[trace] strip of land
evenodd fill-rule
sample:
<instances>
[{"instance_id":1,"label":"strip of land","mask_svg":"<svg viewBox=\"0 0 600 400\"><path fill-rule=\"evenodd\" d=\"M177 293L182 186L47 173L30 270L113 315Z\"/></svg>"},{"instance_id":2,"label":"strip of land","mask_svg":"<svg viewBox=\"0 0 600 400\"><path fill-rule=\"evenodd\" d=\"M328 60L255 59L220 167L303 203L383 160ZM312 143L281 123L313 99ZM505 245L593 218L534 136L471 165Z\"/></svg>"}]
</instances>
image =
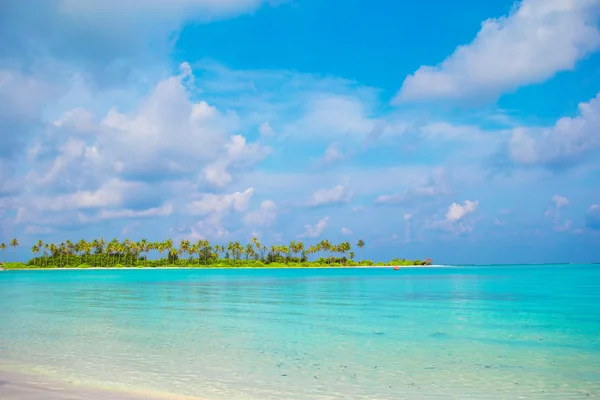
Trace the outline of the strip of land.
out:
<instances>
[{"instance_id":1,"label":"strip of land","mask_svg":"<svg viewBox=\"0 0 600 400\"><path fill-rule=\"evenodd\" d=\"M182 266L162 267L70 267L60 268L52 267L48 268L42 267L32 267L24 264L16 265L8 265L4 270L44 270L48 271L65 270L191 270L195 269L202 270L218 270L233 269L242 270L265 269L380 269L382 268L387 269L402 268L400 269L425 268L435 268L446 267L442 265L387 265L381 266L377 265L363 266L329 266L325 265L307 266L284 266L286 267L276 266L247 267L241 266L220 266L216 267L210 266L202 266L180 267Z\"/></svg>"}]
</instances>

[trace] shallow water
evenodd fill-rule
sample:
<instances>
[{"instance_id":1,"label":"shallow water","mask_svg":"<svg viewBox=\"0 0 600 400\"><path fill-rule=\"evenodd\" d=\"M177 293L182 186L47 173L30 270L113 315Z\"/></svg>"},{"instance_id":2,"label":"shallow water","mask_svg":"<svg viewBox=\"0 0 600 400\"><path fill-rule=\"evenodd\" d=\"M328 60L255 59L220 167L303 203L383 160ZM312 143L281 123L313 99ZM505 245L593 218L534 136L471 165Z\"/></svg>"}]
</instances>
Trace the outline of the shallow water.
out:
<instances>
[{"instance_id":1,"label":"shallow water","mask_svg":"<svg viewBox=\"0 0 600 400\"><path fill-rule=\"evenodd\" d=\"M570 266L403 269L243 270L153 270L17 271L0 273L0 368L24 371L107 387L132 388L197 396L208 399L438 399L586 399L600 397L600 266Z\"/></svg>"}]
</instances>

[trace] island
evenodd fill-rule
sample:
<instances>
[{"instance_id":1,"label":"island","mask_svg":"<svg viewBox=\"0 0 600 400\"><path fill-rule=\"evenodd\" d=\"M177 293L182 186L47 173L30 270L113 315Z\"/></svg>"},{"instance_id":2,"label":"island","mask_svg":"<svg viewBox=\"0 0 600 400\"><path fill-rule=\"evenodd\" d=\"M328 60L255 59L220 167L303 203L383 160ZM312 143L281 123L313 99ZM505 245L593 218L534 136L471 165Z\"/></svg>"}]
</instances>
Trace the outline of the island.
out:
<instances>
[{"instance_id":1,"label":"island","mask_svg":"<svg viewBox=\"0 0 600 400\"><path fill-rule=\"evenodd\" d=\"M250 243L242 244L239 240L223 244L212 244L209 240L201 239L194 243L183 238L177 246L172 239L155 242L144 239L138 241L113 239L109 241L100 238L89 241L82 239L78 241L66 240L60 243L48 243L38 240L31 248L33 257L25 263L16 261L16 250L20 245L19 239L12 239L8 245L1 243L0 248L4 254L4 269L11 269L120 268L313 268L334 267L425 266L433 264L430 258L422 260L408 260L404 258L394 258L387 262L362 259L362 251L366 243L361 239L355 244L360 254L357 262L356 253L349 241L345 241L335 244L328 240L323 240L312 245L306 245L301 241L292 241L288 244L272 244L268 246L261 243L258 238L253 238ZM15 252L13 262L6 262L6 249L11 246Z\"/></svg>"}]
</instances>

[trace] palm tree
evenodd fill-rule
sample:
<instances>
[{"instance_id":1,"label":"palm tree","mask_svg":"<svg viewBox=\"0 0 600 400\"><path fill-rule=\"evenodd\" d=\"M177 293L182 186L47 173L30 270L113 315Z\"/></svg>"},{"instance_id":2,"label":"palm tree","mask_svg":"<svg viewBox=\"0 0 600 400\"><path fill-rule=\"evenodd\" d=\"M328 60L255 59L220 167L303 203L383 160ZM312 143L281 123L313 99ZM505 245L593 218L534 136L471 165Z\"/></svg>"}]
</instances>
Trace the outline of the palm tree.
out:
<instances>
[{"instance_id":1,"label":"palm tree","mask_svg":"<svg viewBox=\"0 0 600 400\"><path fill-rule=\"evenodd\" d=\"M178 250L176 248L172 247L169 251L169 256L172 257L173 263L174 265L175 261L175 257L177 256L178 252Z\"/></svg>"},{"instance_id":2,"label":"palm tree","mask_svg":"<svg viewBox=\"0 0 600 400\"><path fill-rule=\"evenodd\" d=\"M249 243L249 244L246 245L245 252L245 256L246 262L250 256L253 255L254 251L253 245Z\"/></svg>"},{"instance_id":3,"label":"palm tree","mask_svg":"<svg viewBox=\"0 0 600 400\"><path fill-rule=\"evenodd\" d=\"M313 245L309 246L309 247L307 251L308 255L311 255L316 253L317 251L316 247Z\"/></svg>"},{"instance_id":4,"label":"palm tree","mask_svg":"<svg viewBox=\"0 0 600 400\"><path fill-rule=\"evenodd\" d=\"M351 246L349 242L348 242L345 241L340 243L338 250L342 255L343 260L342 261L344 266L345 264L345 253L351 250Z\"/></svg>"},{"instance_id":5,"label":"palm tree","mask_svg":"<svg viewBox=\"0 0 600 400\"><path fill-rule=\"evenodd\" d=\"M137 243L130 242L128 245L128 253L130 254L130 258L131 266L133 267L135 264L134 259L141 249L140 248Z\"/></svg>"},{"instance_id":6,"label":"palm tree","mask_svg":"<svg viewBox=\"0 0 600 400\"><path fill-rule=\"evenodd\" d=\"M281 245L279 248L280 252L284 254L284 256L285 262L289 262L290 252L290 250L288 246L286 245Z\"/></svg>"},{"instance_id":7,"label":"palm tree","mask_svg":"<svg viewBox=\"0 0 600 400\"><path fill-rule=\"evenodd\" d=\"M92 250L92 243L90 242L86 242L84 247L84 251L86 255L87 260L89 260L90 255Z\"/></svg>"},{"instance_id":8,"label":"palm tree","mask_svg":"<svg viewBox=\"0 0 600 400\"><path fill-rule=\"evenodd\" d=\"M237 262L238 261L240 260L242 255L244 252L244 248L239 241L236 241L234 244L234 256Z\"/></svg>"},{"instance_id":9,"label":"palm tree","mask_svg":"<svg viewBox=\"0 0 600 400\"><path fill-rule=\"evenodd\" d=\"M69 264L69 257L73 250L73 244L70 240L66 240L65 242L66 258L66 265L68 268Z\"/></svg>"},{"instance_id":10,"label":"palm tree","mask_svg":"<svg viewBox=\"0 0 600 400\"><path fill-rule=\"evenodd\" d=\"M205 239L198 241L199 246L203 252L205 261L205 265L207 265L208 261L209 254L211 253L211 246L209 241ZM215 249L218 253L220 250L220 246L216 245Z\"/></svg>"},{"instance_id":11,"label":"palm tree","mask_svg":"<svg viewBox=\"0 0 600 400\"><path fill-rule=\"evenodd\" d=\"M229 242L228 246L227 247L227 253L226 258L227 256L228 263L230 263L230 256L234 254L233 253L235 248L235 246L233 242Z\"/></svg>"},{"instance_id":12,"label":"palm tree","mask_svg":"<svg viewBox=\"0 0 600 400\"><path fill-rule=\"evenodd\" d=\"M258 254L261 250L262 249L261 244L258 238L257 237L253 237L251 241L254 246L256 250L255 254L259 255ZM264 254L263 253L262 258L264 258Z\"/></svg>"},{"instance_id":13,"label":"palm tree","mask_svg":"<svg viewBox=\"0 0 600 400\"><path fill-rule=\"evenodd\" d=\"M7 247L5 243L1 243L0 246L0 250L2 250L4 257L4 261L6 264L6 255L5 251Z\"/></svg>"},{"instance_id":14,"label":"palm tree","mask_svg":"<svg viewBox=\"0 0 600 400\"><path fill-rule=\"evenodd\" d=\"M102 238L97 241L97 244L95 248L95 252L100 256L100 267L104 266L103 265L102 263L104 256L103 258L106 243L104 239L103 240Z\"/></svg>"},{"instance_id":15,"label":"palm tree","mask_svg":"<svg viewBox=\"0 0 600 400\"><path fill-rule=\"evenodd\" d=\"M50 245L50 250L52 257L52 263L53 267L56 267L55 260L56 253L58 252L58 248L57 248L56 244L52 243Z\"/></svg>"},{"instance_id":16,"label":"palm tree","mask_svg":"<svg viewBox=\"0 0 600 400\"><path fill-rule=\"evenodd\" d=\"M198 254L199 257L200 250L200 246L197 244L192 244L190 247L189 252L192 263L193 265L194 261L194 254ZM200 263L199 259L198 258L198 263Z\"/></svg>"},{"instance_id":17,"label":"palm tree","mask_svg":"<svg viewBox=\"0 0 600 400\"><path fill-rule=\"evenodd\" d=\"M64 243L60 243L58 247L59 257L59 267L63 267L62 262L62 256L65 251L65 245Z\"/></svg>"},{"instance_id":18,"label":"palm tree","mask_svg":"<svg viewBox=\"0 0 600 400\"><path fill-rule=\"evenodd\" d=\"M149 243L148 243L147 239L144 238L136 244L136 246L139 250L140 251L144 253L144 268L146 267L147 263L147 255L150 249Z\"/></svg>"},{"instance_id":19,"label":"palm tree","mask_svg":"<svg viewBox=\"0 0 600 400\"><path fill-rule=\"evenodd\" d=\"M46 263L46 269L48 266L48 257L47 253L50 249L50 244L46 243L44 245L44 256Z\"/></svg>"},{"instance_id":20,"label":"palm tree","mask_svg":"<svg viewBox=\"0 0 600 400\"><path fill-rule=\"evenodd\" d=\"M14 248L14 262L16 262L16 250L20 245L18 239L14 238L10 241L9 245Z\"/></svg>"},{"instance_id":21,"label":"palm tree","mask_svg":"<svg viewBox=\"0 0 600 400\"><path fill-rule=\"evenodd\" d=\"M357 247L359 247L360 251L360 261L362 264L362 250L365 244L363 240L361 238L359 241L358 239Z\"/></svg>"},{"instance_id":22,"label":"palm tree","mask_svg":"<svg viewBox=\"0 0 600 400\"><path fill-rule=\"evenodd\" d=\"M173 245L173 241L170 239L168 239L164 244L164 248L168 255L168 259L167 266L169 261L170 263L170 256L172 255Z\"/></svg>"},{"instance_id":23,"label":"palm tree","mask_svg":"<svg viewBox=\"0 0 600 400\"><path fill-rule=\"evenodd\" d=\"M220 259L220 254L225 251L223 246L218 244L216 246L215 244L215 249L217 261L218 263Z\"/></svg>"},{"instance_id":24,"label":"palm tree","mask_svg":"<svg viewBox=\"0 0 600 400\"><path fill-rule=\"evenodd\" d=\"M83 255L83 254L85 251L86 246L87 242L83 239L79 239L81 240L76 244L76 251L81 254L80 255L81 259L81 263L84 264L85 262Z\"/></svg>"},{"instance_id":25,"label":"palm tree","mask_svg":"<svg viewBox=\"0 0 600 400\"><path fill-rule=\"evenodd\" d=\"M303 242L301 241L300 241L296 243L296 247L297 253L301 253L302 255L300 262L301 261L306 257L304 257L305 253L305 246Z\"/></svg>"},{"instance_id":26,"label":"palm tree","mask_svg":"<svg viewBox=\"0 0 600 400\"><path fill-rule=\"evenodd\" d=\"M331 242L327 239L321 242L321 246L323 250L327 253L331 252L332 250L332 246ZM329 263L329 257L327 257L328 261Z\"/></svg>"},{"instance_id":27,"label":"palm tree","mask_svg":"<svg viewBox=\"0 0 600 400\"><path fill-rule=\"evenodd\" d=\"M188 253L190 246L190 242L186 240L182 239L180 243L180 247L179 252L183 255ZM185 257L184 259L184 267L187 263Z\"/></svg>"},{"instance_id":28,"label":"palm tree","mask_svg":"<svg viewBox=\"0 0 600 400\"><path fill-rule=\"evenodd\" d=\"M36 244L32 246L31 251L34 255L40 251L41 247L36 243ZM34 257L34 261L36 257L35 256ZM35 261L34 262L34 266L35 265Z\"/></svg>"}]
</instances>

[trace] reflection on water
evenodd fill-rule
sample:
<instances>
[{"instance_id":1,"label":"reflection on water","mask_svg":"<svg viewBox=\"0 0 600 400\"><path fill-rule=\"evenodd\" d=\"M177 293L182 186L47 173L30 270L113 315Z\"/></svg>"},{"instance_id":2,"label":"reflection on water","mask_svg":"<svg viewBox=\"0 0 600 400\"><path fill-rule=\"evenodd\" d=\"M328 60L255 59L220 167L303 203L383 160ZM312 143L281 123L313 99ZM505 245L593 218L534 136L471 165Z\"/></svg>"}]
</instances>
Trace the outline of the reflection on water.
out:
<instances>
[{"instance_id":1,"label":"reflection on water","mask_svg":"<svg viewBox=\"0 0 600 400\"><path fill-rule=\"evenodd\" d=\"M600 395L600 268L570 266L545 268L455 268L433 269L279 270L195 270L47 271L7 272L0 274L0 365L108 386L140 388L217 399L423 399L588 398Z\"/></svg>"}]
</instances>

